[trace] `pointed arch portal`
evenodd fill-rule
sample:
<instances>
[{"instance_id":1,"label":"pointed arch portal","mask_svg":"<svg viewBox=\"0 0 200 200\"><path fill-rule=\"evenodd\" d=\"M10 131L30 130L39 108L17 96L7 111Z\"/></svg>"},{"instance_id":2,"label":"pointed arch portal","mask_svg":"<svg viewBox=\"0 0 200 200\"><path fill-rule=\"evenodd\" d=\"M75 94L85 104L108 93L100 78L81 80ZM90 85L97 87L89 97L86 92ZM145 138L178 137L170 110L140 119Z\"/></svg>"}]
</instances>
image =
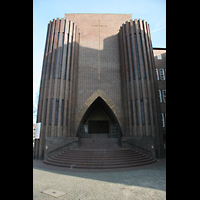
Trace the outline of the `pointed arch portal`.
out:
<instances>
[{"instance_id":1,"label":"pointed arch portal","mask_svg":"<svg viewBox=\"0 0 200 200\"><path fill-rule=\"evenodd\" d=\"M77 116L76 121L77 122L76 127L79 127L82 123L82 125L86 125L88 128L88 133L93 134L106 133L111 134L111 127L117 125L119 128L121 134L121 115L116 106L105 93L100 90L98 90L87 100L82 108L79 112ZM78 135L78 129L77 131L77 137Z\"/></svg>"}]
</instances>

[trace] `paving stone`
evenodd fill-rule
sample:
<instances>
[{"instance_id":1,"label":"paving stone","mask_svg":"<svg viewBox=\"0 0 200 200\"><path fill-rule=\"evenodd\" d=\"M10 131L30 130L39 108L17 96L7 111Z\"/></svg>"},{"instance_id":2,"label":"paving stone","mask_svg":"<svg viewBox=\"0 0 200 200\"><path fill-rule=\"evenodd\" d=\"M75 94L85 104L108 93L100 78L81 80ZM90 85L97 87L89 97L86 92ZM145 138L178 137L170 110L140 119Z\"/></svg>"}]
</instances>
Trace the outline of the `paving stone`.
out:
<instances>
[{"instance_id":1,"label":"paving stone","mask_svg":"<svg viewBox=\"0 0 200 200\"><path fill-rule=\"evenodd\" d=\"M150 168L134 170L125 171L103 172L92 172L74 171L70 171L60 170L63 168L49 168L47 169L40 167L33 166L33 199L58 199L83 200L103 200L107 199L112 200L127 200L134 199L138 200L151 199L162 200L166 199L166 164L161 164L163 165L155 166ZM52 189L64 193L62 196L54 197L51 195L44 193L47 189L47 191Z\"/></svg>"},{"instance_id":2,"label":"paving stone","mask_svg":"<svg viewBox=\"0 0 200 200\"><path fill-rule=\"evenodd\" d=\"M66 193L53 189L47 189L49 190L45 190L41 192L49 195L50 195L54 197L59 197L65 195Z\"/></svg>"}]
</instances>

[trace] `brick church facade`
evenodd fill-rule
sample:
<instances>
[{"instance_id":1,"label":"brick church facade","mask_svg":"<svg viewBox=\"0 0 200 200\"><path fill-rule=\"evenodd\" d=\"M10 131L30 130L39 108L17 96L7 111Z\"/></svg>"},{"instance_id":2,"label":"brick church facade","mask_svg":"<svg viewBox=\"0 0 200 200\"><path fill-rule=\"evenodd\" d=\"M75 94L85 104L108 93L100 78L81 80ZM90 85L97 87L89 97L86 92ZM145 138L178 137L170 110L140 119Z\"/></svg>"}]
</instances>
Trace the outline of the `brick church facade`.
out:
<instances>
[{"instance_id":1,"label":"brick church facade","mask_svg":"<svg viewBox=\"0 0 200 200\"><path fill-rule=\"evenodd\" d=\"M41 79L37 118L37 123L41 121L40 138L35 140L34 159L44 159L47 153L72 141L78 141L78 138L83 137L91 138L96 137L113 138L120 137L123 144L123 140L129 141L152 152L153 156L156 158L165 156L166 142L166 64L166 49L152 47L149 24L143 20L132 20L132 15L128 14L65 14L65 18L53 20L48 23Z\"/></svg>"}]
</instances>

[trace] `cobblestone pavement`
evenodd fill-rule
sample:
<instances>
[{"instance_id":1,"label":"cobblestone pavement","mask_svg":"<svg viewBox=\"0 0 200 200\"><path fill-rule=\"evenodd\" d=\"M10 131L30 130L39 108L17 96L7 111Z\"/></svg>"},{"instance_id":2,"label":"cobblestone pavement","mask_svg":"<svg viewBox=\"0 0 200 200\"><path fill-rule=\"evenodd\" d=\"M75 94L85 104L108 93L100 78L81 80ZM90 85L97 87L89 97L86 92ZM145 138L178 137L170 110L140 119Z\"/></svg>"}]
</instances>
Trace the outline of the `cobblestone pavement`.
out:
<instances>
[{"instance_id":1,"label":"cobblestone pavement","mask_svg":"<svg viewBox=\"0 0 200 200\"><path fill-rule=\"evenodd\" d=\"M101 172L86 172L70 171L56 170L40 168L36 166L33 166L33 199L48 199L46 200L55 199L84 200L126 200L135 199L133 200L155 199L159 200L166 199L166 165L164 161L164 164L145 169L141 169L129 171ZM58 197L54 197L49 195L42 192L51 189L65 193L63 196Z\"/></svg>"}]
</instances>

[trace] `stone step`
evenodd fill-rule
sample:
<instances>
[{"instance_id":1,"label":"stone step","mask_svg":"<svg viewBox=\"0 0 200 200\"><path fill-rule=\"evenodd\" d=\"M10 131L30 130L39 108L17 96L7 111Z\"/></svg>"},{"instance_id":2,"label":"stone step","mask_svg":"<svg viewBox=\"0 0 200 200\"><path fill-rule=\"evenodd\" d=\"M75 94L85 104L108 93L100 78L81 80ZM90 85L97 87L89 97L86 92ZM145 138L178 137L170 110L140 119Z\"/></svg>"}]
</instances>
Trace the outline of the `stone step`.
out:
<instances>
[{"instance_id":1,"label":"stone step","mask_svg":"<svg viewBox=\"0 0 200 200\"><path fill-rule=\"evenodd\" d=\"M118 138L82 138L79 145L79 149L117 149L122 148L118 145L119 141Z\"/></svg>"},{"instance_id":2,"label":"stone step","mask_svg":"<svg viewBox=\"0 0 200 200\"><path fill-rule=\"evenodd\" d=\"M156 162L156 160L146 155L142 154L140 154L129 149L125 150L122 149L121 155L117 154L121 151L119 150L107 150L105 154L106 155L102 154L101 155L102 151L83 151L79 150L75 149L77 150L71 150L65 151L50 158L46 158L48 159L44 161L44 163L52 165L59 166L74 168L80 168L97 169L116 168L140 166L150 164ZM115 153L113 154L108 154L110 153Z\"/></svg>"},{"instance_id":3,"label":"stone step","mask_svg":"<svg viewBox=\"0 0 200 200\"><path fill-rule=\"evenodd\" d=\"M72 168L95 169L103 169L120 168L133 167L151 164L158 161L144 154L134 151L129 148L125 149L121 148L118 144L118 138L82 138L79 144L78 149L72 149L63 151L55 155L44 160L44 163L57 166Z\"/></svg>"},{"instance_id":4,"label":"stone step","mask_svg":"<svg viewBox=\"0 0 200 200\"><path fill-rule=\"evenodd\" d=\"M55 157L51 158L48 159L52 160L63 161L67 161L69 160L71 162L85 162L89 163L87 162L94 163L113 163L118 162L116 163L121 162L136 162L149 159L153 159L151 158L144 157L138 158L86 158L82 159L80 158L74 159L70 159Z\"/></svg>"},{"instance_id":5,"label":"stone step","mask_svg":"<svg viewBox=\"0 0 200 200\"><path fill-rule=\"evenodd\" d=\"M57 163L45 160L44 163L51 165L63 167L72 168L90 169L107 169L118 168L122 168L135 167L147 165L157 162L158 161L153 160L144 162L144 161L142 162L126 164L109 165L108 164L104 165L93 165L90 163L89 162L86 166L85 164L79 165L71 163L72 164L61 163Z\"/></svg>"},{"instance_id":6,"label":"stone step","mask_svg":"<svg viewBox=\"0 0 200 200\"><path fill-rule=\"evenodd\" d=\"M118 157L119 158L124 157L122 158L129 157L136 157L134 158L140 157L144 157L146 156L135 152L129 151L131 152L118 152L120 151L110 153L106 152L102 153L102 152L95 151L95 152L65 152L59 153L55 156L58 157L64 157L62 158L70 157L68 158L73 157L71 158L75 157L84 158L91 157L92 158L98 157L105 158L109 157L107 158L114 158Z\"/></svg>"},{"instance_id":7,"label":"stone step","mask_svg":"<svg viewBox=\"0 0 200 200\"><path fill-rule=\"evenodd\" d=\"M118 162L120 161L112 162L106 162L108 161L102 162L93 162L95 161L91 162L87 162L73 161L74 162L68 161L56 160L48 158L47 161L48 161L59 164L76 165L80 165L95 166L108 166L106 165L110 166L123 165L135 164L142 163L150 162L154 161L151 159L147 159L144 161L145 160L137 161L124 161Z\"/></svg>"}]
</instances>

